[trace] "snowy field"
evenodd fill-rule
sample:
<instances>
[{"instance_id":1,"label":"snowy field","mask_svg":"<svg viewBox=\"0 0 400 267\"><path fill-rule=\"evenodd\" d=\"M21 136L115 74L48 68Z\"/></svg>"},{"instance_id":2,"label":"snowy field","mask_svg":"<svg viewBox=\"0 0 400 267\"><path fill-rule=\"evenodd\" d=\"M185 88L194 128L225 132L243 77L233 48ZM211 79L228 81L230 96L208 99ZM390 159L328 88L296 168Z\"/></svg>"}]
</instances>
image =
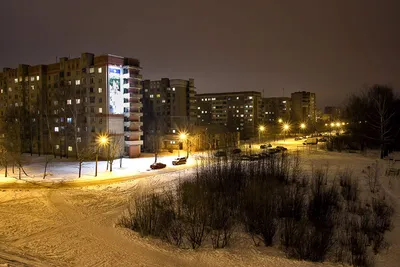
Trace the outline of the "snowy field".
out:
<instances>
[{"instance_id":1,"label":"snowy field","mask_svg":"<svg viewBox=\"0 0 400 267\"><path fill-rule=\"evenodd\" d=\"M172 155L163 155L158 160L167 164L167 168L155 171L149 171L149 165L154 162L154 158L124 159L121 170L117 159L114 164L112 173L106 171L106 162L99 162L99 176L94 178L94 163L85 163L82 178L78 178L78 167L75 162L54 160L48 169L49 175L43 180L43 162L33 156L26 168L29 177L22 175L22 180L17 180L18 176L17 172L13 173L14 178L3 178L4 170L0 170L0 266L280 266L340 266L332 263L317 264L286 259L282 252L274 248L254 247L250 239L247 241L242 239L226 249L213 250L210 246L195 251L175 248L158 240L147 238L141 238L135 233L129 230L115 227L115 223L125 210L130 197L138 186L167 186L179 179L189 176L197 162L192 157L186 166L171 166ZM363 170L375 163L379 163L382 186L395 206L397 212L394 217L394 230L387 235L392 247L376 257L376 266L399 266L400 258L400 219L398 209L400 198L400 176L387 178L384 173L389 163L384 160L377 160L375 152L365 155L350 153L325 152L316 150L310 151L302 149L301 155L302 165L307 172L314 168L328 166L331 173L348 168L359 178L363 178ZM295 150L300 142L286 141L281 144ZM400 161L393 166L400 169Z\"/></svg>"}]
</instances>

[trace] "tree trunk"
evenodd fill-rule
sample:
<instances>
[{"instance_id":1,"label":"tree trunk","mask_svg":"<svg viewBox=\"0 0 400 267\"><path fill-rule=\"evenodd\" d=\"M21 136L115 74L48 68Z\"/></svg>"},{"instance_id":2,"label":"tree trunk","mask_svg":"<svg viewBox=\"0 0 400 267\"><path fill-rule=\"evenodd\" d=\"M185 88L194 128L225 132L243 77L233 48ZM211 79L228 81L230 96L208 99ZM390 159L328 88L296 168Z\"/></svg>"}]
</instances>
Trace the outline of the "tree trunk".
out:
<instances>
[{"instance_id":1,"label":"tree trunk","mask_svg":"<svg viewBox=\"0 0 400 267\"><path fill-rule=\"evenodd\" d=\"M79 165L79 176L78 176L80 179L81 175L82 163L80 160Z\"/></svg>"},{"instance_id":2,"label":"tree trunk","mask_svg":"<svg viewBox=\"0 0 400 267\"><path fill-rule=\"evenodd\" d=\"M122 168L122 154L120 157L120 168Z\"/></svg>"}]
</instances>

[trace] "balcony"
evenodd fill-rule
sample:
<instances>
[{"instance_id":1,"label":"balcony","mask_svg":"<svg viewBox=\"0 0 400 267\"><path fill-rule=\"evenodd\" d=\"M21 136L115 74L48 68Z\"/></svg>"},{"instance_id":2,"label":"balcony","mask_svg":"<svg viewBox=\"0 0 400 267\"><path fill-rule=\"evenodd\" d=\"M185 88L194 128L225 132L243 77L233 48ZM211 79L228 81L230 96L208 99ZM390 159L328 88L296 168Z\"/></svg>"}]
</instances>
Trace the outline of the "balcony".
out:
<instances>
[{"instance_id":1,"label":"balcony","mask_svg":"<svg viewBox=\"0 0 400 267\"><path fill-rule=\"evenodd\" d=\"M141 81L143 77L142 76L141 74L136 74L132 76L134 77L133 78L136 80L137 80Z\"/></svg>"},{"instance_id":2,"label":"balcony","mask_svg":"<svg viewBox=\"0 0 400 267\"><path fill-rule=\"evenodd\" d=\"M134 145L143 145L143 140L137 140L135 141L125 141L125 144L129 146Z\"/></svg>"},{"instance_id":3,"label":"balcony","mask_svg":"<svg viewBox=\"0 0 400 267\"><path fill-rule=\"evenodd\" d=\"M143 103L136 101L138 100L132 99L129 101L131 107L132 106L133 106L137 108L141 108L143 107Z\"/></svg>"},{"instance_id":4,"label":"balcony","mask_svg":"<svg viewBox=\"0 0 400 267\"><path fill-rule=\"evenodd\" d=\"M133 99L141 99L143 97L142 94L138 93L130 92L129 95L130 98Z\"/></svg>"}]
</instances>

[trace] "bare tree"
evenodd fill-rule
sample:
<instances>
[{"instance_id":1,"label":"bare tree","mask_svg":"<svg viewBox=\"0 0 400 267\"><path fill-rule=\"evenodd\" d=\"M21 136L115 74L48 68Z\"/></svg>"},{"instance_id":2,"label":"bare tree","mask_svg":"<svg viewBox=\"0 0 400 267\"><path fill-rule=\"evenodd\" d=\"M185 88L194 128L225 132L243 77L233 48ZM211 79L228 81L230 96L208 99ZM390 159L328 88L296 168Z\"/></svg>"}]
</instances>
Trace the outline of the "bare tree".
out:
<instances>
[{"instance_id":1,"label":"bare tree","mask_svg":"<svg viewBox=\"0 0 400 267\"><path fill-rule=\"evenodd\" d=\"M115 158L118 158L123 153L124 147L124 139L123 134L119 134L111 133L109 134L108 151L107 155L110 166L110 172L112 172L112 166Z\"/></svg>"}]
</instances>

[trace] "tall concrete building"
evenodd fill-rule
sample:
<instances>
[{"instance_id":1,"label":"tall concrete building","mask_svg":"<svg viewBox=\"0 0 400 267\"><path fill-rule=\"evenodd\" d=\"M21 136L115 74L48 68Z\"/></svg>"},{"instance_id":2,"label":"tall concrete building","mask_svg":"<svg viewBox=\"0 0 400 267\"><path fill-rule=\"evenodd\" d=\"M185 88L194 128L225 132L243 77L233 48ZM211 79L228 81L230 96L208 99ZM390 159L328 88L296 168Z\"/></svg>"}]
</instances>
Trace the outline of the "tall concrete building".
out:
<instances>
[{"instance_id":1,"label":"tall concrete building","mask_svg":"<svg viewBox=\"0 0 400 267\"><path fill-rule=\"evenodd\" d=\"M144 127L144 147L146 151L151 152L166 149L177 149L179 145L179 137L178 133L191 130L189 128L193 126L196 118L195 101L196 88L194 83L194 79L185 80L181 79L175 79L164 78L156 81L146 80L143 81Z\"/></svg>"},{"instance_id":2,"label":"tall concrete building","mask_svg":"<svg viewBox=\"0 0 400 267\"><path fill-rule=\"evenodd\" d=\"M214 93L202 94L196 95L197 117L197 124L202 126L207 125L216 125L225 126L231 132L240 132L240 139L246 139L254 137L257 135L257 128L262 121L262 101L260 92L250 91L242 91L240 92Z\"/></svg>"},{"instance_id":3,"label":"tall concrete building","mask_svg":"<svg viewBox=\"0 0 400 267\"><path fill-rule=\"evenodd\" d=\"M272 124L276 123L280 118L284 121L289 121L291 117L291 98L289 97L267 97L269 98L264 98L262 99L263 105L262 104L263 116L264 124Z\"/></svg>"},{"instance_id":4,"label":"tall concrete building","mask_svg":"<svg viewBox=\"0 0 400 267\"><path fill-rule=\"evenodd\" d=\"M80 58L60 58L56 63L36 66L20 65L15 69L5 68L0 75L0 120L2 136L6 136L9 117L15 117L15 121L19 121L18 127L22 140L23 152L42 153L52 153L62 156L77 156L77 150L96 146L96 138L101 133L108 133L114 140L119 139L120 152L131 157L139 156L143 142L141 138L142 134L142 117L140 61L136 59L110 55L96 56L90 53L83 53Z\"/></svg>"},{"instance_id":5,"label":"tall concrete building","mask_svg":"<svg viewBox=\"0 0 400 267\"><path fill-rule=\"evenodd\" d=\"M291 110L291 120L295 122L308 122L312 124L316 123L316 98L315 93L314 93L302 91L300 92L296 92L291 94L292 105Z\"/></svg>"}]
</instances>

